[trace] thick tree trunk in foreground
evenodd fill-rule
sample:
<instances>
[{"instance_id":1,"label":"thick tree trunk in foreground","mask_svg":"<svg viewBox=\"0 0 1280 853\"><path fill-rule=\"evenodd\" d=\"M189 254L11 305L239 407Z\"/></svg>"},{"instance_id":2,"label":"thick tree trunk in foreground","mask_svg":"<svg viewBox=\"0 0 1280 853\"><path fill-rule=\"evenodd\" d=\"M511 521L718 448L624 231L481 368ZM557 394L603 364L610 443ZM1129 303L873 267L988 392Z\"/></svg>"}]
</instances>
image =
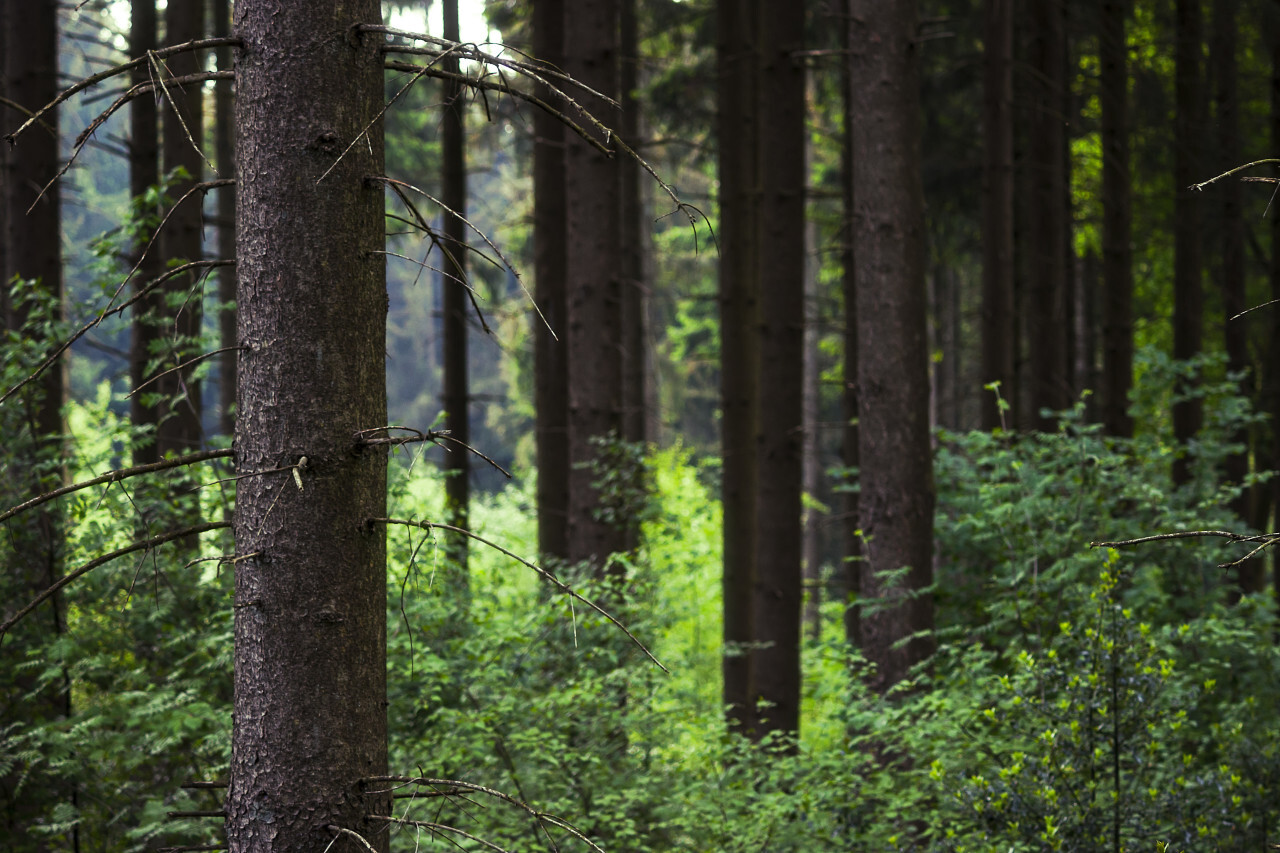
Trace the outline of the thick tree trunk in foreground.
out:
<instances>
[{"instance_id":1,"label":"thick tree trunk in foreground","mask_svg":"<svg viewBox=\"0 0 1280 853\"><path fill-rule=\"evenodd\" d=\"M722 488L723 520L723 699L730 722L746 735L754 731L755 708L752 699L751 657L743 646L754 639L753 592L756 575L756 504L757 482L756 438L759 391L757 366L759 353L756 211L758 108L755 58L758 3L754 0L717 0L717 119L720 229L719 303L721 332L721 383L723 470Z\"/></svg>"},{"instance_id":2,"label":"thick tree trunk in foreground","mask_svg":"<svg viewBox=\"0 0 1280 853\"><path fill-rule=\"evenodd\" d=\"M932 530L934 498L929 432L924 269L924 219L920 171L916 40L917 10L914 0L858 0L853 4L854 44L863 48L852 56L856 278L858 333L859 458L861 465L860 518L866 536L860 599L881 606L861 617L862 648L867 658L877 665L876 687L884 689L903 679L911 666L929 656L933 643L927 635L896 647L897 642L914 633L931 631L933 623L932 597L920 591L932 582Z\"/></svg>"},{"instance_id":3,"label":"thick tree trunk in foreground","mask_svg":"<svg viewBox=\"0 0 1280 853\"><path fill-rule=\"evenodd\" d=\"M234 526L236 539L235 710L226 828L232 853L268 853L363 850L349 835L335 840L330 824L359 833L377 850L387 849L387 834L366 814L389 814L390 797L362 792L361 779L386 773L385 534L366 520L385 516L386 460L384 451L360 446L357 431L385 426L385 274L382 190L369 178L383 174L381 36L356 34L354 25L382 20L376 0L325 0L301 5L241 0L235 5L235 32L244 42L237 65L237 232L240 342L236 460L239 481ZM362 132L368 138L339 157Z\"/></svg>"},{"instance_id":4,"label":"thick tree trunk in foreground","mask_svg":"<svg viewBox=\"0 0 1280 853\"><path fill-rule=\"evenodd\" d=\"M801 617L803 384L805 171L805 72L799 55L804 43L804 3L794 0L788 3L761 3L760 33L769 35L760 41L760 212L758 226L760 292L759 399L764 405L758 419L757 581L754 586L755 660L752 665L755 698L766 706L760 713L759 734L800 731L800 621Z\"/></svg>"},{"instance_id":5,"label":"thick tree trunk in foreground","mask_svg":"<svg viewBox=\"0 0 1280 853\"><path fill-rule=\"evenodd\" d=\"M1103 166L1103 336L1104 364L1102 396L1103 422L1108 434L1127 437L1133 434L1133 422L1128 413L1128 397L1133 381L1134 336L1133 331L1133 283L1131 237L1131 179L1129 163L1128 116L1128 71L1125 17L1128 4L1120 0L1103 0L1099 36L1101 135Z\"/></svg>"},{"instance_id":6,"label":"thick tree trunk in foreground","mask_svg":"<svg viewBox=\"0 0 1280 853\"><path fill-rule=\"evenodd\" d=\"M567 268L570 486L568 527L569 557L573 562L590 561L598 570L610 554L625 550L624 524L603 512L596 462L603 459L600 441L620 439L622 424L622 301L618 164L575 134L567 134L566 152ZM617 98L619 81L618 0L565 0L565 71L606 97ZM597 99L585 96L587 108L608 127L617 127L617 111Z\"/></svg>"},{"instance_id":7,"label":"thick tree trunk in foreground","mask_svg":"<svg viewBox=\"0 0 1280 853\"><path fill-rule=\"evenodd\" d=\"M1203 310L1201 207L1205 202L1203 196L1190 189L1190 185L1203 179L1204 99L1202 79L1203 47L1203 18L1200 0L1177 0L1175 31L1175 93L1176 109L1173 141L1175 146L1174 271L1173 354L1175 360L1187 360L1199 354L1202 348ZM1201 427L1202 409L1200 399L1185 399L1174 403L1172 410L1174 436L1179 453L1173 464L1174 485L1187 484L1191 474L1185 448ZM1183 396L1192 390L1190 383L1179 383Z\"/></svg>"},{"instance_id":8,"label":"thick tree trunk in foreground","mask_svg":"<svg viewBox=\"0 0 1280 853\"><path fill-rule=\"evenodd\" d=\"M569 480L567 338L568 329L565 277L566 273L565 140L564 125L540 109L533 116L535 136L533 173L534 193L535 294L542 317L533 316L534 332L538 532L539 552L542 558L568 559L568 527ZM564 33L564 0L535 0L533 8L534 52L537 58L558 67L563 65ZM553 107L558 102L545 87L540 87L542 94Z\"/></svg>"},{"instance_id":9,"label":"thick tree trunk in foreground","mask_svg":"<svg viewBox=\"0 0 1280 853\"><path fill-rule=\"evenodd\" d=\"M468 313L465 217L467 204L464 135L465 100L463 84L457 80L445 80L441 138L443 220L443 240L447 253L441 264L443 272L443 398L446 426L454 440L469 445ZM446 513L449 524L464 529L468 528L470 485L470 453L461 446L451 446L444 456ZM448 534L449 575L446 581L464 602L467 590L468 538L459 534ZM458 0L444 0L444 39L459 41ZM447 54L442 62L444 71L459 74L459 62L456 54Z\"/></svg>"},{"instance_id":10,"label":"thick tree trunk in foreground","mask_svg":"<svg viewBox=\"0 0 1280 853\"><path fill-rule=\"evenodd\" d=\"M1014 233L1013 0L987 0L985 7L984 97L983 116L984 125L983 224L982 383L999 382L999 395L983 390L981 409L983 429L991 430L1004 424L1012 426L1001 413L998 403L1001 397L1016 408L1016 348L1018 339L1014 300Z\"/></svg>"}]
</instances>

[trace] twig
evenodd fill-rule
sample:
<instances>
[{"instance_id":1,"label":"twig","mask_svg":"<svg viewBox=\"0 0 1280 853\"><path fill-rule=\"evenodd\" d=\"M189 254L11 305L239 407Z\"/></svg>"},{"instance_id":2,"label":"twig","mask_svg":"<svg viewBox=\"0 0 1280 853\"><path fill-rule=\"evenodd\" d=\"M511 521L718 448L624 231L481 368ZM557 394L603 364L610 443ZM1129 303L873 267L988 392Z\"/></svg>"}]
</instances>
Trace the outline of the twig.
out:
<instances>
[{"instance_id":1,"label":"twig","mask_svg":"<svg viewBox=\"0 0 1280 853\"><path fill-rule=\"evenodd\" d=\"M352 830L335 825L330 824L326 828L336 834L344 834L353 837L371 853L378 853L378 851L360 834Z\"/></svg>"},{"instance_id":2,"label":"twig","mask_svg":"<svg viewBox=\"0 0 1280 853\"><path fill-rule=\"evenodd\" d=\"M171 373L181 370L191 365L208 358L230 351L241 350L245 348L239 345L225 347L196 356L186 361L153 376L142 383L125 395L125 399L131 398L148 385Z\"/></svg>"},{"instance_id":3,"label":"twig","mask_svg":"<svg viewBox=\"0 0 1280 853\"><path fill-rule=\"evenodd\" d=\"M225 819L227 813L223 810L217 810L170 811L166 813L167 817L175 819L200 818L214 818Z\"/></svg>"},{"instance_id":4,"label":"twig","mask_svg":"<svg viewBox=\"0 0 1280 853\"><path fill-rule=\"evenodd\" d=\"M1262 551L1280 542L1280 533L1270 533L1253 535L1214 530L1204 530L1200 531L1184 531L1153 535L1134 539L1111 542L1091 542L1089 547L1121 547L1152 542L1179 539L1208 537L1223 538L1237 542L1261 543L1242 557L1225 563L1218 564L1217 568L1231 568L1249 560Z\"/></svg>"},{"instance_id":5,"label":"twig","mask_svg":"<svg viewBox=\"0 0 1280 853\"><path fill-rule=\"evenodd\" d=\"M356 439L366 446L372 446L388 444L395 446L425 441L437 444L441 441L448 441L460 446L485 461L509 479L513 476L495 461L474 447L452 436L449 430L432 430L425 432L409 427L399 426L387 426L361 430L356 433ZM364 434L391 430L403 430L414 434L409 436L374 438L366 438Z\"/></svg>"},{"instance_id":6,"label":"twig","mask_svg":"<svg viewBox=\"0 0 1280 853\"><path fill-rule=\"evenodd\" d=\"M620 621L593 601L585 597L550 572L483 537L468 530L448 524L392 518L368 518L366 523L396 524L421 528L425 530L441 530L453 532L467 537L491 548L533 570L570 598L581 602L596 612L620 630L655 664L664 672L670 674L669 670Z\"/></svg>"},{"instance_id":7,"label":"twig","mask_svg":"<svg viewBox=\"0 0 1280 853\"><path fill-rule=\"evenodd\" d=\"M1255 161L1236 167L1206 181L1191 185L1189 189L1196 191L1202 191L1204 187L1244 170L1260 165L1280 163L1280 159L1274 158L1268 158Z\"/></svg>"},{"instance_id":8,"label":"twig","mask_svg":"<svg viewBox=\"0 0 1280 853\"><path fill-rule=\"evenodd\" d=\"M0 625L0 643L11 628L64 587L93 569L127 554L142 550L148 550L171 541L202 533L231 527L231 521L217 521L204 523L176 531L172 531L133 543L92 560L60 578L28 604Z\"/></svg>"},{"instance_id":9,"label":"twig","mask_svg":"<svg viewBox=\"0 0 1280 853\"><path fill-rule=\"evenodd\" d=\"M425 821L419 821L385 815L369 814L368 818L387 821L399 825L428 829L433 832L450 832L500 853L511 853L507 849L455 827L443 824Z\"/></svg>"},{"instance_id":10,"label":"twig","mask_svg":"<svg viewBox=\"0 0 1280 853\"><path fill-rule=\"evenodd\" d=\"M214 459L231 457L234 452L230 449L218 449L189 454L152 463L115 470L95 478L61 487L31 499L0 514L0 523L48 501L80 490L98 485L122 481L135 476L198 463Z\"/></svg>"}]
</instances>

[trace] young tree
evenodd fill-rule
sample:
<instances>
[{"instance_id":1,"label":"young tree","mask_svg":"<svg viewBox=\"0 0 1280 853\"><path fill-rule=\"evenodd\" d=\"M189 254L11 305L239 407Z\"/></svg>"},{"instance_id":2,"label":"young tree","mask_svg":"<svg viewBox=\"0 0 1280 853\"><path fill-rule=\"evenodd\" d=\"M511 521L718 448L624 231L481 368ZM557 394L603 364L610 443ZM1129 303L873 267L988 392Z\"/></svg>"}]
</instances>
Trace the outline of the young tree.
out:
<instances>
[{"instance_id":1,"label":"young tree","mask_svg":"<svg viewBox=\"0 0 1280 853\"><path fill-rule=\"evenodd\" d=\"M239 360L235 462L240 475L234 521L236 543L235 700L230 791L226 803L228 844L233 853L323 850L342 829L358 833L377 851L387 849L387 836L368 815L389 815L390 798L361 781L387 773L385 630L386 559L384 530L372 520L386 516L386 447L363 443L364 431L385 427L385 263L383 255L382 35L357 29L382 20L377 0L331 0L303 5L244 0L236 3L236 34L244 41L238 57L236 98L238 338L245 345ZM350 838L341 838L333 849L366 849Z\"/></svg>"},{"instance_id":2,"label":"young tree","mask_svg":"<svg viewBox=\"0 0 1280 853\"><path fill-rule=\"evenodd\" d=\"M914 0L855 0L853 7L853 44L863 46L849 56L852 70L858 362L860 517L865 542L859 599L877 606L861 615L862 651L877 667L876 686L884 689L903 679L912 665L926 658L932 649L933 597L924 591L932 582L932 532L934 497L929 433L923 236L924 218L920 171L919 94L917 75L917 8Z\"/></svg>"}]
</instances>

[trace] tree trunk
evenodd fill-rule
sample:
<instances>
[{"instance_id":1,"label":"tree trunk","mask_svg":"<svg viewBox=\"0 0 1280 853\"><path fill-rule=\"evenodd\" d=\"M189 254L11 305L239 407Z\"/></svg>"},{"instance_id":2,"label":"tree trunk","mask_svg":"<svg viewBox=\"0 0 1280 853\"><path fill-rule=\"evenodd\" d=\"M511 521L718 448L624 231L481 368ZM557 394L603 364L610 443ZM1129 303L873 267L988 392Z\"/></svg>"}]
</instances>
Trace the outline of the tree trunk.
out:
<instances>
[{"instance_id":1,"label":"tree trunk","mask_svg":"<svg viewBox=\"0 0 1280 853\"><path fill-rule=\"evenodd\" d=\"M172 182L169 193L175 202L203 178L204 157L202 84L181 85L167 84L168 102L163 114L161 152L164 171L171 176L175 169L183 168L189 177ZM164 397L156 431L157 454L190 452L202 445L202 405L200 384L194 379L194 366L168 373L148 387ZM171 303L163 316L162 336L167 339L167 361L161 369L169 369L201 352L203 286L198 272L174 278L163 288L166 297L181 303L176 310ZM194 194L170 215L160 238L161 259L166 263L197 261L202 258L203 194ZM165 41L172 45L206 37L204 0L169 0L165 14ZM201 53L191 52L169 58L167 67L176 77L205 70Z\"/></svg>"},{"instance_id":2,"label":"tree trunk","mask_svg":"<svg viewBox=\"0 0 1280 853\"><path fill-rule=\"evenodd\" d=\"M622 267L622 341L624 372L622 408L623 412L622 437L629 442L642 444L647 440L646 369L646 291L643 233L646 225L645 204L640 165L630 157L618 160ZM640 81L639 27L635 0L623 0L620 4L620 136L634 148L640 144L642 131L641 106L638 96Z\"/></svg>"},{"instance_id":3,"label":"tree trunk","mask_svg":"<svg viewBox=\"0 0 1280 853\"><path fill-rule=\"evenodd\" d=\"M1133 422L1128 413L1128 396L1132 385L1134 348L1133 325L1133 284L1131 238L1131 177L1129 167L1127 45L1125 19L1128 3L1123 0L1103 0L1100 12L1099 47L1100 74L1101 134L1103 169L1103 235L1104 345L1103 423L1108 434L1125 437L1133 435Z\"/></svg>"},{"instance_id":4,"label":"tree trunk","mask_svg":"<svg viewBox=\"0 0 1280 853\"><path fill-rule=\"evenodd\" d=\"M570 561L588 561L599 571L611 554L625 550L623 519L610 517L601 501L608 498L597 486L604 458L601 443L621 438L623 366L622 355L622 309L619 183L617 162L596 150L576 134L569 134L566 145L567 275L570 474L568 533ZM618 0L565 0L565 70L577 80L616 101L619 85ZM608 127L617 127L617 110L586 95L586 106Z\"/></svg>"},{"instance_id":5,"label":"tree trunk","mask_svg":"<svg viewBox=\"0 0 1280 853\"><path fill-rule=\"evenodd\" d=\"M757 431L759 390L758 377L759 329L756 211L758 109L756 66L756 32L759 8L756 0L717 0L717 115L720 260L718 290L721 333L721 380L723 479L723 696L729 722L746 735L755 732L751 658L746 646L754 640L753 590L756 579L756 500L758 475L755 440Z\"/></svg>"},{"instance_id":6,"label":"tree trunk","mask_svg":"<svg viewBox=\"0 0 1280 853\"><path fill-rule=\"evenodd\" d=\"M469 444L468 313L465 217L467 201L464 141L465 93L461 81L444 80L444 106L441 131L443 226L443 242L446 252L441 267L443 274L443 405L445 412L445 427L459 444L450 446L444 456L446 515L449 524L462 529L467 529L470 491L470 454L462 445ZM460 534L449 534L447 547L449 571L446 581L452 592L459 593L459 601L465 601L468 583L468 539ZM443 0L444 39L459 42L458 0ZM446 73L460 74L460 64L456 53L448 53L441 64Z\"/></svg>"},{"instance_id":7,"label":"tree trunk","mask_svg":"<svg viewBox=\"0 0 1280 853\"><path fill-rule=\"evenodd\" d=\"M220 305L218 315L220 349L224 350L219 357L219 430L223 435L234 436L234 404L236 396L237 351L231 348L236 346L236 320L234 307L236 280L235 267L224 267L218 270L218 296ZM234 176L233 88L231 80L217 80L214 85L214 129L215 161L221 177ZM218 259L233 259L235 250L235 187L229 186L218 189L216 199L216 249ZM212 0L213 36L220 37L230 35L231 16L229 0ZM231 47L225 46L216 50L217 67L221 71L233 70Z\"/></svg>"},{"instance_id":8,"label":"tree trunk","mask_svg":"<svg viewBox=\"0 0 1280 853\"><path fill-rule=\"evenodd\" d=\"M59 165L57 112L50 110L36 128L8 151L0 191L4 228L0 235L0 320L3 330L21 341L52 333L43 324L63 320L63 283L61 259L59 186L55 185L40 197L42 188L55 174ZM4 451L0 461L0 500L8 507L62 485L66 360L49 369L3 412ZM52 101L57 91L57 4L6 0L0 36L0 75L6 83L5 96L24 108L36 109ZM54 596L35 618L7 636L0 650L0 730L18 721L52 721L70 714L70 692L57 682L41 687L38 671L29 668L34 649L53 641L66 630L61 596ZM62 574L63 517L55 505L47 503L44 508L6 523L0 533L0 597L4 610L45 590ZM0 771L0 833L17 853L64 849L76 839L40 833L39 826L48 824L55 804L73 797L66 782L44 774L42 764L20 758ZM27 116L2 106L0 112L7 130L19 125ZM15 277L26 282L13 289Z\"/></svg>"},{"instance_id":9,"label":"tree trunk","mask_svg":"<svg viewBox=\"0 0 1280 853\"><path fill-rule=\"evenodd\" d=\"M1027 161L1031 207L1035 213L1028 225L1029 285L1025 305L1029 355L1028 422L1038 429L1054 429L1054 419L1042 417L1042 410L1059 411L1072 404L1067 368L1066 311L1067 276L1065 154L1065 23L1061 0L1030 3L1032 35L1032 100Z\"/></svg>"},{"instance_id":10,"label":"tree trunk","mask_svg":"<svg viewBox=\"0 0 1280 853\"><path fill-rule=\"evenodd\" d=\"M1174 131L1175 161L1173 358L1183 362L1199 355L1202 347L1202 317L1203 309L1201 207L1204 197L1190 189L1191 185L1203 179L1204 98L1202 81L1203 53L1203 20L1200 0L1176 0L1175 62L1175 91L1176 109ZM1200 399L1186 399L1193 389L1192 383L1180 382L1172 416L1177 453L1173 466L1174 485L1184 485L1191 479L1187 447L1200 428L1202 419Z\"/></svg>"},{"instance_id":11,"label":"tree trunk","mask_svg":"<svg viewBox=\"0 0 1280 853\"><path fill-rule=\"evenodd\" d=\"M860 599L879 608L861 616L863 654L878 666L874 686L883 690L904 678L912 665L925 659L932 651L933 598L923 590L932 583L932 519L934 500L928 420L928 375L925 326L924 221L920 170L919 107L916 44L918 12L914 0L856 0L853 5L854 171L859 420L861 477L860 519L866 537ZM920 632L926 632L901 646L899 641Z\"/></svg>"},{"instance_id":12,"label":"tree trunk","mask_svg":"<svg viewBox=\"0 0 1280 853\"><path fill-rule=\"evenodd\" d=\"M752 665L756 703L765 703L757 729L761 736L769 732L798 733L800 720L800 620L801 614L803 393L805 168L805 75L800 53L804 45L804 2L760 3L760 43L759 102L759 143L760 207L757 218L758 246L767 247L759 256L760 295L759 402L762 408L758 417L757 581L754 586L755 660Z\"/></svg>"},{"instance_id":13,"label":"tree trunk","mask_svg":"<svg viewBox=\"0 0 1280 853\"><path fill-rule=\"evenodd\" d=\"M238 338L246 344L239 361L235 465L241 477L236 501L235 702L226 826L231 853L387 850L387 834L367 814L389 814L390 797L363 790L360 780L386 773L385 534L368 520L386 516L386 455L359 442L357 431L386 426L383 192L369 177L383 174L381 35L359 35L355 25L381 23L380 5L372 0L331 0L302 4L241 0L235 4L235 31L243 41L237 64L237 174ZM328 829L330 825L357 832L372 845L369 849Z\"/></svg>"},{"instance_id":14,"label":"tree trunk","mask_svg":"<svg viewBox=\"0 0 1280 853\"><path fill-rule=\"evenodd\" d=\"M843 625L846 641L855 647L862 648L860 612L857 603L861 589L862 536L860 526L859 475L858 394L858 334L855 256L856 232L854 181L855 150L852 48L854 43L853 0L845 0L841 7L844 17L841 26L842 47L849 58L845 64L842 83L843 117L842 164L842 196L843 242L841 248L842 287L844 330L843 338L842 441L842 461L848 475L841 503L843 519L842 578L845 589Z\"/></svg>"},{"instance_id":15,"label":"tree trunk","mask_svg":"<svg viewBox=\"0 0 1280 853\"><path fill-rule=\"evenodd\" d=\"M537 300L544 319L534 316L537 491L539 553L544 559L568 559L569 449L568 439L567 308L565 288L566 258L565 138L563 125L552 116L540 110L534 113L534 263ZM564 0L535 0L533 7L534 54L541 60L559 67L563 65L564 35ZM539 87L545 99L554 107L559 104L546 87Z\"/></svg>"},{"instance_id":16,"label":"tree trunk","mask_svg":"<svg viewBox=\"0 0 1280 853\"><path fill-rule=\"evenodd\" d=\"M1013 27L1014 11L1012 0L987 0L985 4L984 101L983 233L982 384L998 382L998 393L984 391L982 397L982 429L990 430L1008 424L998 405L1000 398L1015 406L1017 390L1015 359L1018 340L1016 316L1014 312L1014 266L1013 47Z\"/></svg>"}]
</instances>

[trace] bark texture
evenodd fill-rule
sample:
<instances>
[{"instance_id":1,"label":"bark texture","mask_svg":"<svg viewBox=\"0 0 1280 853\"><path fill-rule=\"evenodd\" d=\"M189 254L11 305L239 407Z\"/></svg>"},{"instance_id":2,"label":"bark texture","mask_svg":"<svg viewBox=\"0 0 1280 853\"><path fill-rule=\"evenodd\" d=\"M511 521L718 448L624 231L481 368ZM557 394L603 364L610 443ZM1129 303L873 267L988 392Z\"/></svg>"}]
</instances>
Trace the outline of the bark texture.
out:
<instances>
[{"instance_id":1,"label":"bark texture","mask_svg":"<svg viewBox=\"0 0 1280 853\"><path fill-rule=\"evenodd\" d=\"M898 640L933 629L932 596L922 591L932 582L932 528L934 499L929 432L924 269L924 222L919 153L919 97L916 48L917 7L913 0L856 0L853 5L853 46L854 183L858 340L859 456L861 471L860 520L866 538L859 599L874 608L861 614L861 636L864 655L877 666L875 685L882 690L901 680L912 665L924 659L933 647L927 634L898 647Z\"/></svg>"},{"instance_id":2,"label":"bark texture","mask_svg":"<svg viewBox=\"0 0 1280 853\"><path fill-rule=\"evenodd\" d=\"M718 291L721 332L721 385L723 468L722 493L723 517L723 698L729 721L745 733L755 731L751 660L745 646L754 640L753 590L756 579L756 525L757 461L755 444L759 414L758 356L759 348L756 220L757 216L757 113L756 36L759 4L754 0L717 0L717 119L720 228L720 261Z\"/></svg>"},{"instance_id":3,"label":"bark texture","mask_svg":"<svg viewBox=\"0 0 1280 853\"><path fill-rule=\"evenodd\" d=\"M239 479L234 525L236 538L235 713L226 827L232 853L366 849L347 835L336 839L330 825L358 832L377 850L387 849L387 834L367 814L388 814L389 797L365 792L360 780L386 773L385 533L368 519L386 516L386 452L361 446L356 432L385 426L385 284L383 194L370 178L383 173L381 36L356 34L354 25L381 23L380 5L374 0L329 0L301 5L244 0L235 3L235 32L243 41L237 65L237 210L239 371L236 461Z\"/></svg>"}]
</instances>

